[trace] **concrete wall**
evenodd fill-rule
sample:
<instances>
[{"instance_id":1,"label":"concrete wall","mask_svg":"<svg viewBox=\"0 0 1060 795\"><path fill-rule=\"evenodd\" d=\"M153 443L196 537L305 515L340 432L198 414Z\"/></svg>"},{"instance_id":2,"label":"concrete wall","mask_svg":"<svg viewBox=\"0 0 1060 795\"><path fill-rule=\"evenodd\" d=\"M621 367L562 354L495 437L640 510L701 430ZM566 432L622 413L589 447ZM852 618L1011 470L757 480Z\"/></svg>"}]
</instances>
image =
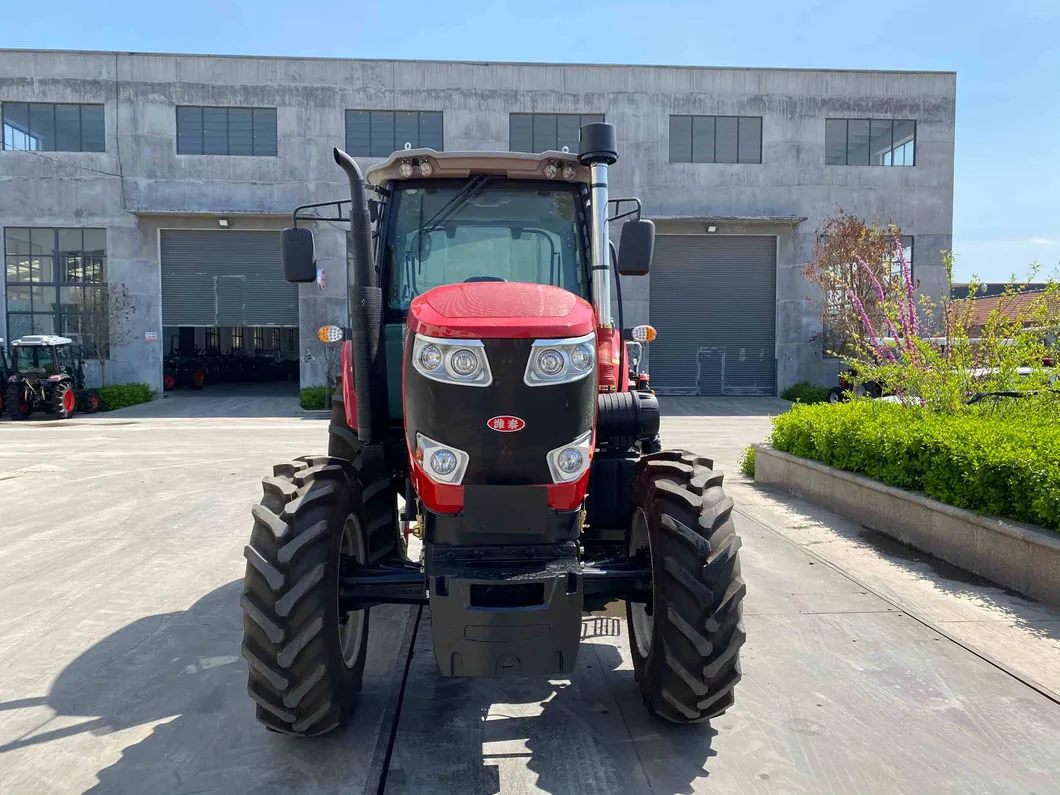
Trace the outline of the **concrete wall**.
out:
<instances>
[{"instance_id":1,"label":"concrete wall","mask_svg":"<svg viewBox=\"0 0 1060 795\"><path fill-rule=\"evenodd\" d=\"M939 252L951 246L955 85L954 74L468 63L436 63L65 52L0 51L0 101L104 102L106 109L106 153L50 153L0 152L0 226L106 226L111 280L125 282L136 295L138 332L161 329L157 239L159 226L213 224L219 214L231 218L233 228L277 228L296 204L345 196L345 182L330 158L330 147L343 144L345 109L443 110L447 150L507 150L509 112L602 113L617 126L622 156L612 173L612 195L640 195L648 217L659 219L713 216L803 216L806 222L778 230L778 366L780 387L802 378L828 380L837 365L822 358L809 340L820 327L801 268L810 260L817 227L838 205L857 215L893 220L916 239L916 274L928 294L941 298L945 279ZM177 156L174 107L181 104L277 107L278 157ZM754 115L763 117L763 164L669 164L668 127L671 113ZM917 167L910 168L824 166L824 120L827 116L917 119ZM318 239L322 265L329 274L327 291L303 285L303 343L318 317L342 312L344 243L340 231L322 224ZM115 376L160 381L161 345L149 346L141 341L116 354ZM624 280L630 323L646 320L651 277ZM307 382L320 377L311 361L302 374Z\"/></svg>"}]
</instances>

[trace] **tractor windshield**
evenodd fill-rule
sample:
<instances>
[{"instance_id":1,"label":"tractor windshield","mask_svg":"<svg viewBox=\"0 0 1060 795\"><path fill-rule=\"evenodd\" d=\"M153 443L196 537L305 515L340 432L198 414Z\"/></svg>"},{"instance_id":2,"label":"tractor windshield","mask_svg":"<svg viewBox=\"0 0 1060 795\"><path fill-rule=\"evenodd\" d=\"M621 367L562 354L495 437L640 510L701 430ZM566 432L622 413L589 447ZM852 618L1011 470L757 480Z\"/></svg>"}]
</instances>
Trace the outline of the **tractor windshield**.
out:
<instances>
[{"instance_id":1,"label":"tractor windshield","mask_svg":"<svg viewBox=\"0 0 1060 795\"><path fill-rule=\"evenodd\" d=\"M511 182L503 179L478 176L468 180L439 180L404 183L393 195L385 260L388 271L388 304L391 309L406 311L414 297L439 285L477 281L514 281L556 285L583 297L588 297L588 277L581 235L580 199L574 186Z\"/></svg>"},{"instance_id":2,"label":"tractor windshield","mask_svg":"<svg viewBox=\"0 0 1060 795\"><path fill-rule=\"evenodd\" d=\"M15 346L12 348L13 366L15 371L20 374L47 375L57 375L57 364L51 347L39 346Z\"/></svg>"}]
</instances>

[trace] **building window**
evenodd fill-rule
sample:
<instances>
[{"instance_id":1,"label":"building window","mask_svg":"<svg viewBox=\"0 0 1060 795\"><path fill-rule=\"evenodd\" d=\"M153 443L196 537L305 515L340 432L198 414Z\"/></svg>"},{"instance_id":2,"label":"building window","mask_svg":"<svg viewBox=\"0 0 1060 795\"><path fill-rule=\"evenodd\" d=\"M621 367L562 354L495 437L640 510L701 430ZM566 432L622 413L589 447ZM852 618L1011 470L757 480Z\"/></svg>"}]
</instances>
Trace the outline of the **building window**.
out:
<instances>
[{"instance_id":1,"label":"building window","mask_svg":"<svg viewBox=\"0 0 1060 795\"><path fill-rule=\"evenodd\" d=\"M914 166L915 160L916 121L911 120L868 119L826 119L826 165L891 166Z\"/></svg>"},{"instance_id":2,"label":"building window","mask_svg":"<svg viewBox=\"0 0 1060 795\"><path fill-rule=\"evenodd\" d=\"M73 152L105 152L105 133L104 108L103 104L35 103L4 102L1 109L3 133L2 148L8 150Z\"/></svg>"},{"instance_id":3,"label":"building window","mask_svg":"<svg viewBox=\"0 0 1060 795\"><path fill-rule=\"evenodd\" d=\"M178 106L176 110L177 128L177 154L192 155L277 156L277 117L275 108L204 107Z\"/></svg>"},{"instance_id":4,"label":"building window","mask_svg":"<svg viewBox=\"0 0 1060 795\"><path fill-rule=\"evenodd\" d=\"M253 332L253 342L255 353L264 349L264 329L261 327L254 327Z\"/></svg>"},{"instance_id":5,"label":"building window","mask_svg":"<svg viewBox=\"0 0 1060 795\"><path fill-rule=\"evenodd\" d=\"M220 353L220 335L218 327L211 327L205 329L205 347L207 353Z\"/></svg>"},{"instance_id":6,"label":"building window","mask_svg":"<svg viewBox=\"0 0 1060 795\"><path fill-rule=\"evenodd\" d=\"M408 111L346 110L346 151L353 156L364 157L387 157L394 152L405 148L406 142L413 148L429 148L439 152L444 150L443 113L439 111Z\"/></svg>"},{"instance_id":7,"label":"building window","mask_svg":"<svg viewBox=\"0 0 1060 795\"><path fill-rule=\"evenodd\" d=\"M5 270L8 339L16 339L29 334L59 334L70 338L84 347L87 355L95 353L96 336L105 336L107 315L95 316L102 302L106 280L106 231L102 229L8 228L4 231Z\"/></svg>"},{"instance_id":8,"label":"building window","mask_svg":"<svg viewBox=\"0 0 1060 795\"><path fill-rule=\"evenodd\" d=\"M231 350L243 350L243 327L233 327L232 333Z\"/></svg>"},{"instance_id":9,"label":"building window","mask_svg":"<svg viewBox=\"0 0 1060 795\"><path fill-rule=\"evenodd\" d=\"M285 350L289 352L297 351L297 330L293 328L288 328L286 331L286 345Z\"/></svg>"},{"instance_id":10,"label":"building window","mask_svg":"<svg viewBox=\"0 0 1060 795\"><path fill-rule=\"evenodd\" d=\"M671 115L670 120L669 149L669 161L677 163L737 163L760 164L762 160L762 119L757 117L713 116L693 116Z\"/></svg>"},{"instance_id":11,"label":"building window","mask_svg":"<svg viewBox=\"0 0 1060 795\"><path fill-rule=\"evenodd\" d=\"M547 151L562 151L564 146L572 153L579 153L581 126L590 123L604 122L605 116L600 114L546 114L512 113L509 118L510 136L510 151L536 153Z\"/></svg>"}]
</instances>

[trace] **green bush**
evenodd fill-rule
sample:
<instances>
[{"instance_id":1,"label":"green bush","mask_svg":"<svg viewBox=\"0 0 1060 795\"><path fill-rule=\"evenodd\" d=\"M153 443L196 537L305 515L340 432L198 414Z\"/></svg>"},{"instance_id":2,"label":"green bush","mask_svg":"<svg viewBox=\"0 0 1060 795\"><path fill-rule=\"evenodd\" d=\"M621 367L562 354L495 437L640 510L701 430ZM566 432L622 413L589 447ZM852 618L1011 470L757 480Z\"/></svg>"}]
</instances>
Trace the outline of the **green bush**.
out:
<instances>
[{"instance_id":1,"label":"green bush","mask_svg":"<svg viewBox=\"0 0 1060 795\"><path fill-rule=\"evenodd\" d=\"M115 410L151 401L155 396L155 392L147 385L143 383L130 383L128 384L112 385L100 387L97 391L100 401L100 410L106 411Z\"/></svg>"},{"instance_id":2,"label":"green bush","mask_svg":"<svg viewBox=\"0 0 1060 795\"><path fill-rule=\"evenodd\" d=\"M843 470L860 473L892 486L921 491L941 502L986 514L1004 516L1060 530L1060 424L1054 420L1060 410L1060 399L1050 396L974 406L959 414L934 413L926 409L878 401L859 401L829 406L797 406L774 419L770 441L775 449Z\"/></svg>"},{"instance_id":3,"label":"green bush","mask_svg":"<svg viewBox=\"0 0 1060 795\"><path fill-rule=\"evenodd\" d=\"M741 473L745 476L753 479L755 475L755 450L753 446L748 446L741 456L739 463Z\"/></svg>"},{"instance_id":4,"label":"green bush","mask_svg":"<svg viewBox=\"0 0 1060 795\"><path fill-rule=\"evenodd\" d=\"M829 389L828 387L814 385L807 381L801 381L785 389L780 395L783 399L799 403L810 404L827 402Z\"/></svg>"},{"instance_id":5,"label":"green bush","mask_svg":"<svg viewBox=\"0 0 1060 795\"><path fill-rule=\"evenodd\" d=\"M326 388L323 386L309 386L301 389L299 401L301 408L308 410L322 410L326 408Z\"/></svg>"}]
</instances>

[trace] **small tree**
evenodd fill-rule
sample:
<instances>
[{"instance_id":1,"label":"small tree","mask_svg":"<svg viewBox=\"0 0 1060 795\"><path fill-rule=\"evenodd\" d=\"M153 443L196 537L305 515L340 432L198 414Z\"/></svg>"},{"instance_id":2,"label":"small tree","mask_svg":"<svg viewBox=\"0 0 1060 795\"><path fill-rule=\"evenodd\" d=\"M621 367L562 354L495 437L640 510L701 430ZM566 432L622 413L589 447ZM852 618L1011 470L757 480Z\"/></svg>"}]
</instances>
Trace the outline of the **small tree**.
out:
<instances>
[{"instance_id":1,"label":"small tree","mask_svg":"<svg viewBox=\"0 0 1060 795\"><path fill-rule=\"evenodd\" d=\"M873 329L883 328L886 318L882 304L895 301L904 291L903 268L908 270L908 263L896 256L895 240L901 241L901 230L893 224L882 225L875 217L870 225L838 208L836 214L829 218L819 232L813 260L804 270L804 276L821 289L822 295L818 308L824 331L821 336L822 352L844 358L856 352L856 340L865 333L863 323L866 319Z\"/></svg>"},{"instance_id":2,"label":"small tree","mask_svg":"<svg viewBox=\"0 0 1060 795\"><path fill-rule=\"evenodd\" d=\"M313 314L312 337L306 340L306 361L315 359L319 362L324 375L325 383L325 405L330 409L332 393L337 383L341 356L341 342L325 342L319 339L317 332L321 327L334 324L342 327L344 324L341 319L330 318L329 305L323 301L319 301Z\"/></svg>"},{"instance_id":3,"label":"small tree","mask_svg":"<svg viewBox=\"0 0 1060 795\"><path fill-rule=\"evenodd\" d=\"M133 339L132 320L136 310L130 291L124 284L103 284L86 286L79 319L83 345L87 349L86 355L94 356L100 363L102 383L107 384L107 363L112 349L127 346Z\"/></svg>"}]
</instances>

